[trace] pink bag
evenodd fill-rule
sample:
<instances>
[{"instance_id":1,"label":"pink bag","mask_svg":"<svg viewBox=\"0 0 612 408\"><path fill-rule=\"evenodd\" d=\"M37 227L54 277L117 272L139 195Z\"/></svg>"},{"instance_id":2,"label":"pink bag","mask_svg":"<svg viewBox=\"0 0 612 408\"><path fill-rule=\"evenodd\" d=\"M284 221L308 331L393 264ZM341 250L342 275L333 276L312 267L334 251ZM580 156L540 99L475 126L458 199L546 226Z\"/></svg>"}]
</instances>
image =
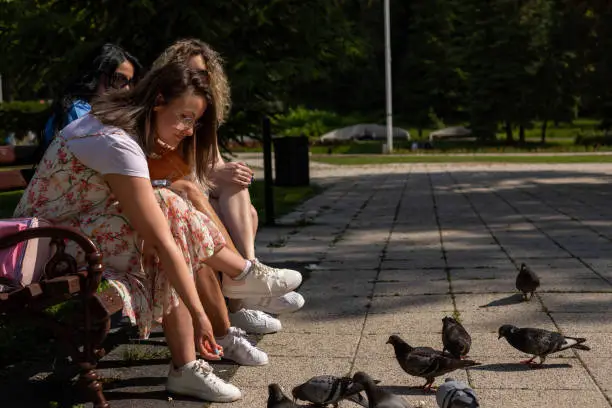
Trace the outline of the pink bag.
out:
<instances>
[{"instance_id":1,"label":"pink bag","mask_svg":"<svg viewBox=\"0 0 612 408\"><path fill-rule=\"evenodd\" d=\"M39 281L44 271L44 267L51 256L50 238L38 238L21 242L14 246L0 251L0 292L10 291ZM32 218L20 218L0 220L0 238L27 229L52 225L49 222L35 217Z\"/></svg>"}]
</instances>

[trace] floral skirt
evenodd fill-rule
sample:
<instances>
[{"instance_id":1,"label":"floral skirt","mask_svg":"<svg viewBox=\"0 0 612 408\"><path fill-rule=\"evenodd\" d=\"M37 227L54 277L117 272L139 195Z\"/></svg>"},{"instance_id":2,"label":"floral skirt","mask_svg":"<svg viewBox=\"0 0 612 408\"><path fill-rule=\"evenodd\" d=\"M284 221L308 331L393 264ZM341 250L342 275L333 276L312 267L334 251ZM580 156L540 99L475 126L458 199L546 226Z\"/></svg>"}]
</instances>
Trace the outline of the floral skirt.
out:
<instances>
[{"instance_id":1,"label":"floral skirt","mask_svg":"<svg viewBox=\"0 0 612 408\"><path fill-rule=\"evenodd\" d=\"M123 217L114 217L104 223L104 228L97 228L97 232L90 235L98 244L103 254L103 259L106 269L104 276L119 292L124 303L123 314L129 318L132 323L138 325L140 335L143 339L148 337L153 326L161 323L162 317L178 304L178 296L166 277L161 265L148 262L142 256L142 240L136 237L135 232ZM204 214L196 210L190 202L169 189L161 188L154 190L157 200L167 220L174 238L192 274L203 267L205 261L225 245L225 240L213 222ZM112 231L122 231L119 247L117 240L102 238Z\"/></svg>"}]
</instances>

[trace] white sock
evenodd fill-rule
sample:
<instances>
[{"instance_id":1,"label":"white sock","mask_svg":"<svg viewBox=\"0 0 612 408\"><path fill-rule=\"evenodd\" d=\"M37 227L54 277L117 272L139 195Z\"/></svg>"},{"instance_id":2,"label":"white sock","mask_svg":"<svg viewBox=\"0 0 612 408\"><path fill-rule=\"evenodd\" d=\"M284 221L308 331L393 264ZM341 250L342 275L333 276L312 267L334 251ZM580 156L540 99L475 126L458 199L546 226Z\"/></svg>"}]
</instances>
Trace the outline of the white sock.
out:
<instances>
[{"instance_id":1,"label":"white sock","mask_svg":"<svg viewBox=\"0 0 612 408\"><path fill-rule=\"evenodd\" d=\"M252 265L251 261L247 260L245 262L245 266L241 274L234 278L233 280L238 281L245 279L249 273Z\"/></svg>"}]
</instances>

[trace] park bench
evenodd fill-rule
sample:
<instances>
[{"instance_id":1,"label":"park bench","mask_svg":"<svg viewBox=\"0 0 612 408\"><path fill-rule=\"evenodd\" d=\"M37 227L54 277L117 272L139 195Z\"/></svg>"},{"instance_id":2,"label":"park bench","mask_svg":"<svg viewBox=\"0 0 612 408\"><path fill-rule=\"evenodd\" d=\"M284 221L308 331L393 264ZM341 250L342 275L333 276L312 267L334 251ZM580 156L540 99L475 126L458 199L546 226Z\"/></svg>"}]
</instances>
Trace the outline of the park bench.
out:
<instances>
[{"instance_id":1,"label":"park bench","mask_svg":"<svg viewBox=\"0 0 612 408\"><path fill-rule=\"evenodd\" d=\"M98 361L105 353L103 344L110 330L111 324L111 316L122 309L123 305L121 298L115 289L110 285L102 291L98 291L104 269L100 252L91 240L75 230L61 227L40 227L26 230L0 238L0 250L8 248L20 242L37 238L50 238L54 253L45 265L42 279L27 286L0 294L0 318L10 321L22 322L26 319L35 324L50 328L79 369L79 376L76 383L77 391L83 392L83 397L93 402L95 408L105 408L109 406L103 394L102 385L95 371ZM32 166L38 161L37 146L0 146L0 192L12 191L24 189L33 174ZM68 322L61 322L43 311L47 308L71 300L81 305ZM65 252L66 240L74 241L85 254L86 268L78 268L75 258Z\"/></svg>"}]
</instances>

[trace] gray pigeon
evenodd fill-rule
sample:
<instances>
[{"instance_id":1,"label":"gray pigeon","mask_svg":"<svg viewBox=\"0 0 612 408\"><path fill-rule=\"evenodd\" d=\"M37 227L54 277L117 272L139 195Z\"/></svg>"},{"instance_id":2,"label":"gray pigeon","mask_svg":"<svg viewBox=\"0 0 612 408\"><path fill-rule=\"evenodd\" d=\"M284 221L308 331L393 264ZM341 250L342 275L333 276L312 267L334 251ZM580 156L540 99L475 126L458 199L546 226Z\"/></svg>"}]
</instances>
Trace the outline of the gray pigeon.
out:
<instances>
[{"instance_id":1,"label":"gray pigeon","mask_svg":"<svg viewBox=\"0 0 612 408\"><path fill-rule=\"evenodd\" d=\"M423 386L424 390L430 390L435 380L435 377L441 376L458 369L466 368L471 366L480 365L480 363L470 360L465 360L457 359L447 353L442 352L429 347L412 347L397 335L391 335L386 344L392 344L394 348L397 361L403 370L410 375L425 378L426 382Z\"/></svg>"},{"instance_id":2,"label":"gray pigeon","mask_svg":"<svg viewBox=\"0 0 612 408\"><path fill-rule=\"evenodd\" d=\"M524 263L522 263L518 274L516 280L516 287L523 295L524 300L530 300L533 296L536 290L540 285L540 280L538 276ZM529 292L531 295L528 299L527 295Z\"/></svg>"},{"instance_id":3,"label":"gray pigeon","mask_svg":"<svg viewBox=\"0 0 612 408\"><path fill-rule=\"evenodd\" d=\"M442 341L444 346L443 351L447 351L454 357L460 359L467 355L471 346L471 337L464 327L456 319L447 316L442 319L443 324L442 337Z\"/></svg>"},{"instance_id":4,"label":"gray pigeon","mask_svg":"<svg viewBox=\"0 0 612 408\"><path fill-rule=\"evenodd\" d=\"M326 406L330 404L337 406L340 401L344 399L350 400L364 407L367 407L367 402L363 396L358 394L364 390L363 385L354 383L350 377L338 377L330 375L322 375L313 377L304 383L293 388L292 393L294 399L299 400L307 401L319 406Z\"/></svg>"},{"instance_id":5,"label":"gray pigeon","mask_svg":"<svg viewBox=\"0 0 612 408\"><path fill-rule=\"evenodd\" d=\"M447 378L443 384L438 389L436 396L437 405L441 408L475 408L480 407L475 392L468 385L463 382L455 380L451 378Z\"/></svg>"},{"instance_id":6,"label":"gray pigeon","mask_svg":"<svg viewBox=\"0 0 612 408\"><path fill-rule=\"evenodd\" d=\"M353 377L353 381L363 386L367 395L369 405L365 406L368 408L410 408L407 402L402 398L376 385L370 376L363 372L356 372Z\"/></svg>"},{"instance_id":7,"label":"gray pigeon","mask_svg":"<svg viewBox=\"0 0 612 408\"><path fill-rule=\"evenodd\" d=\"M540 358L539 367L543 364L547 356L552 353L572 348L590 351L589 347L582 344L587 340L584 338L579 338L564 336L559 333L537 328L521 328L511 325L502 325L498 331L498 339L504 337L511 346L518 350L534 356L531 359L520 362L526 364L531 364L536 357Z\"/></svg>"},{"instance_id":8,"label":"gray pigeon","mask_svg":"<svg viewBox=\"0 0 612 408\"><path fill-rule=\"evenodd\" d=\"M267 408L294 408L298 406L292 402L293 401L285 395L282 389L279 384L273 383L268 386L268 397Z\"/></svg>"}]
</instances>

